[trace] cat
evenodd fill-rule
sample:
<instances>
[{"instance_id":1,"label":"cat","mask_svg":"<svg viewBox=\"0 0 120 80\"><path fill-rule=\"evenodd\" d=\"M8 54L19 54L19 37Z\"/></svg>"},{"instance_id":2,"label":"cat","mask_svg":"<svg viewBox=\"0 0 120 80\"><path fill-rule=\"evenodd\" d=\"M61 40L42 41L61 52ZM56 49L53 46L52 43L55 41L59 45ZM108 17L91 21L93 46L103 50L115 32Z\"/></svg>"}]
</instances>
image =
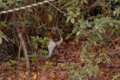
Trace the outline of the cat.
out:
<instances>
[{"instance_id":1,"label":"cat","mask_svg":"<svg viewBox=\"0 0 120 80\"><path fill-rule=\"evenodd\" d=\"M2 44L0 44L0 62L3 61L9 61L11 59L15 59L18 55L20 43L20 39L18 37L17 33L12 33L6 36L10 39L7 40L9 41L3 40ZM48 55L41 56L40 58L49 59L52 55L54 48L55 50L56 45L58 49L59 47L63 41L63 37L62 39L60 32L59 34L59 29L56 27L52 27L54 28L46 30L43 28L40 29L40 34L36 34L40 37L46 37L50 38L50 40L48 46ZM26 44L26 46L28 51L31 52L31 48L32 50L33 48L32 49L31 46L28 42L28 36L30 39L31 34L23 34L23 36L22 36ZM23 50L21 50L21 53L23 53ZM30 41L32 41L31 38Z\"/></svg>"},{"instance_id":2,"label":"cat","mask_svg":"<svg viewBox=\"0 0 120 80\"><path fill-rule=\"evenodd\" d=\"M43 34L41 35L49 38L53 40L50 40L48 47L48 52L49 52L47 56L43 56L41 57L46 59L50 58L52 55L52 53L55 47L57 46L58 49L63 41L63 39L60 32L59 31L58 27L54 27L50 30L46 30L46 32L43 28L40 32Z\"/></svg>"}]
</instances>

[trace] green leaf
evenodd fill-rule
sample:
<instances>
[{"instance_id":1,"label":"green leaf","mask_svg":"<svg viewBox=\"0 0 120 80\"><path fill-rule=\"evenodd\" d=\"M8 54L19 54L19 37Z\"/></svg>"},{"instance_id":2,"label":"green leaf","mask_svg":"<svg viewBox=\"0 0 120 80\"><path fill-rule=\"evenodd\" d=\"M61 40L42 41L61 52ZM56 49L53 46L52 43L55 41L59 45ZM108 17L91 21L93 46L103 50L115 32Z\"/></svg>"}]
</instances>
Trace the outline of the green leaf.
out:
<instances>
[{"instance_id":1,"label":"green leaf","mask_svg":"<svg viewBox=\"0 0 120 80\"><path fill-rule=\"evenodd\" d=\"M26 61L25 57L20 57L22 58L17 58L22 61Z\"/></svg>"},{"instance_id":2,"label":"green leaf","mask_svg":"<svg viewBox=\"0 0 120 80\"><path fill-rule=\"evenodd\" d=\"M118 29L118 25L115 25L115 28Z\"/></svg>"},{"instance_id":3,"label":"green leaf","mask_svg":"<svg viewBox=\"0 0 120 80\"><path fill-rule=\"evenodd\" d=\"M71 23L75 23L75 19L73 18L71 18Z\"/></svg>"},{"instance_id":4,"label":"green leaf","mask_svg":"<svg viewBox=\"0 0 120 80\"><path fill-rule=\"evenodd\" d=\"M79 2L79 1L78 0L75 4L77 7Z\"/></svg>"},{"instance_id":5,"label":"green leaf","mask_svg":"<svg viewBox=\"0 0 120 80\"><path fill-rule=\"evenodd\" d=\"M84 3L88 4L88 1L87 0L83 0L84 2Z\"/></svg>"},{"instance_id":6,"label":"green leaf","mask_svg":"<svg viewBox=\"0 0 120 80\"><path fill-rule=\"evenodd\" d=\"M38 49L38 44L35 44L35 48Z\"/></svg>"},{"instance_id":7,"label":"green leaf","mask_svg":"<svg viewBox=\"0 0 120 80\"><path fill-rule=\"evenodd\" d=\"M71 16L68 16L66 22L67 24L71 18Z\"/></svg>"},{"instance_id":8,"label":"green leaf","mask_svg":"<svg viewBox=\"0 0 120 80\"><path fill-rule=\"evenodd\" d=\"M73 16L73 12L71 10L69 13L70 16Z\"/></svg>"},{"instance_id":9,"label":"green leaf","mask_svg":"<svg viewBox=\"0 0 120 80\"><path fill-rule=\"evenodd\" d=\"M115 3L119 2L117 1L119 0L115 0Z\"/></svg>"},{"instance_id":10,"label":"green leaf","mask_svg":"<svg viewBox=\"0 0 120 80\"><path fill-rule=\"evenodd\" d=\"M52 67L52 63L48 61L46 61L46 66L51 67Z\"/></svg>"},{"instance_id":11,"label":"green leaf","mask_svg":"<svg viewBox=\"0 0 120 80\"><path fill-rule=\"evenodd\" d=\"M112 26L113 26L113 23L110 22L109 25Z\"/></svg>"},{"instance_id":12,"label":"green leaf","mask_svg":"<svg viewBox=\"0 0 120 80\"><path fill-rule=\"evenodd\" d=\"M38 42L40 38L38 37L40 36L37 36L36 41Z\"/></svg>"},{"instance_id":13,"label":"green leaf","mask_svg":"<svg viewBox=\"0 0 120 80\"><path fill-rule=\"evenodd\" d=\"M69 11L74 8L71 7L66 8L67 11Z\"/></svg>"},{"instance_id":14,"label":"green leaf","mask_svg":"<svg viewBox=\"0 0 120 80\"><path fill-rule=\"evenodd\" d=\"M76 11L76 15L80 15L80 11Z\"/></svg>"},{"instance_id":15,"label":"green leaf","mask_svg":"<svg viewBox=\"0 0 120 80\"><path fill-rule=\"evenodd\" d=\"M113 13L114 17L117 13L117 11L114 11Z\"/></svg>"},{"instance_id":16,"label":"green leaf","mask_svg":"<svg viewBox=\"0 0 120 80\"><path fill-rule=\"evenodd\" d=\"M115 31L115 30L114 28L111 32L111 37Z\"/></svg>"}]
</instances>

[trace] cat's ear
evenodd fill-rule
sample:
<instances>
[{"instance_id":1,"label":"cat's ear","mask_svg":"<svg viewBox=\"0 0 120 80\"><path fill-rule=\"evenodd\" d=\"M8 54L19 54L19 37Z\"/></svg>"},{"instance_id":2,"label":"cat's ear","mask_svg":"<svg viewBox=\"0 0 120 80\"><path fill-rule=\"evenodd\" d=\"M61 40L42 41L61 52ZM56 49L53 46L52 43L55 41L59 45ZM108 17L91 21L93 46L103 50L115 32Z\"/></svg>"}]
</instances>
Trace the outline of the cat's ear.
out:
<instances>
[{"instance_id":1,"label":"cat's ear","mask_svg":"<svg viewBox=\"0 0 120 80\"><path fill-rule=\"evenodd\" d=\"M53 27L52 30L52 34L56 35L58 33L58 29L55 27Z\"/></svg>"}]
</instances>

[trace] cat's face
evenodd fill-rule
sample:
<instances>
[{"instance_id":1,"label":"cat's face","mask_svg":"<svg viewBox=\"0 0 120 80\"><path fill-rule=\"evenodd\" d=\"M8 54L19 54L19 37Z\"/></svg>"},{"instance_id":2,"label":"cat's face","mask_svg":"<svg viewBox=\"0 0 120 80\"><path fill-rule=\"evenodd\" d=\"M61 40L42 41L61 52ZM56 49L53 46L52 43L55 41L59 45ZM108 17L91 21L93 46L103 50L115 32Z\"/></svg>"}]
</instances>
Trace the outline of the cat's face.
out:
<instances>
[{"instance_id":1,"label":"cat's face","mask_svg":"<svg viewBox=\"0 0 120 80\"><path fill-rule=\"evenodd\" d=\"M59 34L58 33L58 28L57 27L53 27L52 29L52 33L55 35Z\"/></svg>"}]
</instances>

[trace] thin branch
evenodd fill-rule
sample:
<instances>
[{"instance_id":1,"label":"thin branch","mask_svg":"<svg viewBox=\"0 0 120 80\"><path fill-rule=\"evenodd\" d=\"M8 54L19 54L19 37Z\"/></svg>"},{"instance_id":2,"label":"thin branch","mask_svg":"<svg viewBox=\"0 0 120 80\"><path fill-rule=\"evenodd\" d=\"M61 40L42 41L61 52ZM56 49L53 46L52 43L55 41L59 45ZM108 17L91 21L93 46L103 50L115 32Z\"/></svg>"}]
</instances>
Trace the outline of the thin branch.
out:
<instances>
[{"instance_id":1,"label":"thin branch","mask_svg":"<svg viewBox=\"0 0 120 80\"><path fill-rule=\"evenodd\" d=\"M55 8L60 12L64 14L67 14L65 13L55 6L54 4L50 3L49 4L51 5Z\"/></svg>"},{"instance_id":2,"label":"thin branch","mask_svg":"<svg viewBox=\"0 0 120 80\"><path fill-rule=\"evenodd\" d=\"M70 5L78 1L79 0L75 0L75 1L69 3L61 7L60 10L61 10L69 5Z\"/></svg>"}]
</instances>

